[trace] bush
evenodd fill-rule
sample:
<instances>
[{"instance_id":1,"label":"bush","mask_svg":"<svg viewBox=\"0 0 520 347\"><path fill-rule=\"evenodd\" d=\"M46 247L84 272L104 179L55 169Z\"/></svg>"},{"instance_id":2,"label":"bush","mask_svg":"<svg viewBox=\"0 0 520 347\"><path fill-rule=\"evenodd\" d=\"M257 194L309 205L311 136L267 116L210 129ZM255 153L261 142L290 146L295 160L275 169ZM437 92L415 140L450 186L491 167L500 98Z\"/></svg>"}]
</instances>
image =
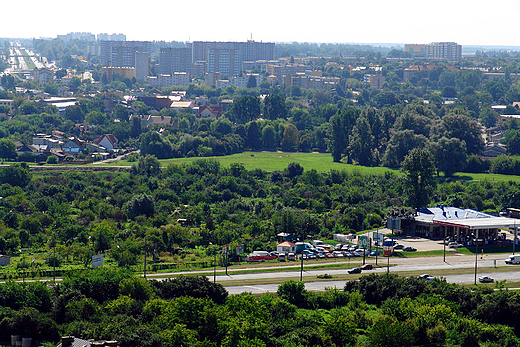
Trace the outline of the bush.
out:
<instances>
[{"instance_id":1,"label":"bush","mask_svg":"<svg viewBox=\"0 0 520 347\"><path fill-rule=\"evenodd\" d=\"M46 162L48 164L58 164L58 157L55 155L51 155L47 157Z\"/></svg>"}]
</instances>

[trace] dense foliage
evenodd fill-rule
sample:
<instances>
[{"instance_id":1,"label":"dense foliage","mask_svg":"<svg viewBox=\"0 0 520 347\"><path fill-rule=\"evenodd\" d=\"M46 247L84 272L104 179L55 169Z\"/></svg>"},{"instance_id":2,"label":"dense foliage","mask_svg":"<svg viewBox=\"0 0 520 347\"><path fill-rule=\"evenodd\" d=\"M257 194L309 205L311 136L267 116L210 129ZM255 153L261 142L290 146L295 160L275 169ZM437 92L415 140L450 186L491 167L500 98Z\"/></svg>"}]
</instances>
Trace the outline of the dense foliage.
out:
<instances>
[{"instance_id":1,"label":"dense foliage","mask_svg":"<svg viewBox=\"0 0 520 347\"><path fill-rule=\"evenodd\" d=\"M326 347L349 346L476 346L513 346L519 343L519 294L508 290L470 289L438 279L431 282L412 277L404 278L389 274L362 276L359 281L347 281L344 290L329 288L323 293L308 292L302 282L288 281L281 284L276 295L267 293L256 297L248 293L229 296L221 285L212 283L205 277L180 277L161 282L134 276L126 270L101 268L74 274L52 288L42 283L23 283L9 282L0 285L0 336L5 337L14 334L33 337L33 343L52 342L59 340L60 334L86 338L117 340L122 347L135 346L269 346L298 347L317 346Z\"/></svg>"}]
</instances>

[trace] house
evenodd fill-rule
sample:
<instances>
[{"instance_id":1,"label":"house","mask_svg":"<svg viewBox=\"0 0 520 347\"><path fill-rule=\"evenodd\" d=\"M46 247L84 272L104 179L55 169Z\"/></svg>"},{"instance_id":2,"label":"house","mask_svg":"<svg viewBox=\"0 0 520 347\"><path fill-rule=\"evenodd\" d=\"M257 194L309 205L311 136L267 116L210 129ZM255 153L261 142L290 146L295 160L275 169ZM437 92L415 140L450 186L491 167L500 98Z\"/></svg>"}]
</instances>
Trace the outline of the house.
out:
<instances>
[{"instance_id":1,"label":"house","mask_svg":"<svg viewBox=\"0 0 520 347\"><path fill-rule=\"evenodd\" d=\"M14 141L16 148L16 152L18 155L28 152L33 153L33 149L31 149L31 148L20 141Z\"/></svg>"},{"instance_id":2,"label":"house","mask_svg":"<svg viewBox=\"0 0 520 347\"><path fill-rule=\"evenodd\" d=\"M222 108L219 106L200 106L198 110L197 116L200 118L209 118L216 119L222 115Z\"/></svg>"},{"instance_id":3,"label":"house","mask_svg":"<svg viewBox=\"0 0 520 347\"><path fill-rule=\"evenodd\" d=\"M295 253L296 249L296 245L294 243L287 241L285 241L277 245L277 250L278 252L287 254L288 253Z\"/></svg>"},{"instance_id":4,"label":"house","mask_svg":"<svg viewBox=\"0 0 520 347\"><path fill-rule=\"evenodd\" d=\"M63 150L66 155L71 155L75 157L81 152L84 147L84 141L74 137L71 137L62 147Z\"/></svg>"},{"instance_id":5,"label":"house","mask_svg":"<svg viewBox=\"0 0 520 347\"><path fill-rule=\"evenodd\" d=\"M182 110L185 110L191 108L193 103L192 101L176 101L172 102L170 107L176 111L179 112Z\"/></svg>"},{"instance_id":6,"label":"house","mask_svg":"<svg viewBox=\"0 0 520 347\"><path fill-rule=\"evenodd\" d=\"M497 143L491 143L488 145L486 145L485 149L480 153L480 157L481 159L485 159L494 158L500 155L504 155L507 154L507 146L503 144Z\"/></svg>"},{"instance_id":7,"label":"house","mask_svg":"<svg viewBox=\"0 0 520 347\"><path fill-rule=\"evenodd\" d=\"M117 148L118 139L112 134L104 134L94 141L94 143L102 146L108 150L112 150L116 148Z\"/></svg>"}]
</instances>

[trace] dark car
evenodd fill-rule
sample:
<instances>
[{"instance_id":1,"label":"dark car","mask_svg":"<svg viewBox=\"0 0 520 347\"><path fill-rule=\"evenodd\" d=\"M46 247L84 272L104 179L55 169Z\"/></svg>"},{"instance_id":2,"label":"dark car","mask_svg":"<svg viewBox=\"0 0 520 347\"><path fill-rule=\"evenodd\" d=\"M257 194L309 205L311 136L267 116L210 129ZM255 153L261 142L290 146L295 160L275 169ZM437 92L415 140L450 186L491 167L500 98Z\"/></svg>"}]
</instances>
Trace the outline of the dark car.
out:
<instances>
[{"instance_id":1,"label":"dark car","mask_svg":"<svg viewBox=\"0 0 520 347\"><path fill-rule=\"evenodd\" d=\"M417 251L417 249L413 247L407 246L409 247L405 247L403 250L408 252L412 252Z\"/></svg>"},{"instance_id":2,"label":"dark car","mask_svg":"<svg viewBox=\"0 0 520 347\"><path fill-rule=\"evenodd\" d=\"M365 264L360 267L363 270L372 270L373 268L372 264Z\"/></svg>"},{"instance_id":3,"label":"dark car","mask_svg":"<svg viewBox=\"0 0 520 347\"><path fill-rule=\"evenodd\" d=\"M361 268L353 268L347 271L349 272L347 273L352 274L358 274L362 272Z\"/></svg>"}]
</instances>

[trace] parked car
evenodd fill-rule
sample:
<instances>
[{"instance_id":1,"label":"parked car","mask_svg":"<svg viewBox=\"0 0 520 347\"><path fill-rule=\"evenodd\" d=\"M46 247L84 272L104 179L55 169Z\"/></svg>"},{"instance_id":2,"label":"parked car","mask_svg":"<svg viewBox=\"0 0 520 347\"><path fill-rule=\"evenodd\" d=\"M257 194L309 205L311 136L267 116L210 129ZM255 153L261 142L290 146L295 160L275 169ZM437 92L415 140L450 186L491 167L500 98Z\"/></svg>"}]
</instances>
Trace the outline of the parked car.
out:
<instances>
[{"instance_id":1,"label":"parked car","mask_svg":"<svg viewBox=\"0 0 520 347\"><path fill-rule=\"evenodd\" d=\"M365 264L360 267L363 270L372 270L373 268L372 264Z\"/></svg>"},{"instance_id":2,"label":"parked car","mask_svg":"<svg viewBox=\"0 0 520 347\"><path fill-rule=\"evenodd\" d=\"M407 246L409 247L405 247L403 250L408 252L412 252L417 251L417 249L413 247Z\"/></svg>"},{"instance_id":3,"label":"parked car","mask_svg":"<svg viewBox=\"0 0 520 347\"><path fill-rule=\"evenodd\" d=\"M431 276L428 274L422 274L418 276L418 277L427 281L431 281L436 277Z\"/></svg>"},{"instance_id":4,"label":"parked car","mask_svg":"<svg viewBox=\"0 0 520 347\"><path fill-rule=\"evenodd\" d=\"M287 260L290 261L295 261L296 259L295 254L291 252L292 253L288 253Z\"/></svg>"},{"instance_id":5,"label":"parked car","mask_svg":"<svg viewBox=\"0 0 520 347\"><path fill-rule=\"evenodd\" d=\"M334 258L334 254L331 252L326 252L325 254L324 252L325 258Z\"/></svg>"},{"instance_id":6,"label":"parked car","mask_svg":"<svg viewBox=\"0 0 520 347\"><path fill-rule=\"evenodd\" d=\"M339 258L343 258L344 256L344 254L342 252L338 251L334 251L333 253L334 257Z\"/></svg>"},{"instance_id":7,"label":"parked car","mask_svg":"<svg viewBox=\"0 0 520 347\"><path fill-rule=\"evenodd\" d=\"M353 268L347 271L349 272L347 273L352 274L358 274L362 272L361 268Z\"/></svg>"},{"instance_id":8,"label":"parked car","mask_svg":"<svg viewBox=\"0 0 520 347\"><path fill-rule=\"evenodd\" d=\"M325 252L318 252L316 255L317 259L324 259L325 257Z\"/></svg>"},{"instance_id":9,"label":"parked car","mask_svg":"<svg viewBox=\"0 0 520 347\"><path fill-rule=\"evenodd\" d=\"M376 256L380 255L380 251L378 250L375 250L371 251L369 255L372 256Z\"/></svg>"},{"instance_id":10,"label":"parked car","mask_svg":"<svg viewBox=\"0 0 520 347\"><path fill-rule=\"evenodd\" d=\"M278 256L278 261L285 262L286 260L286 258L285 253L279 253Z\"/></svg>"},{"instance_id":11,"label":"parked car","mask_svg":"<svg viewBox=\"0 0 520 347\"><path fill-rule=\"evenodd\" d=\"M341 250L343 245L344 244L339 243L337 244L336 244L334 248L336 249L334 250Z\"/></svg>"},{"instance_id":12,"label":"parked car","mask_svg":"<svg viewBox=\"0 0 520 347\"><path fill-rule=\"evenodd\" d=\"M393 248L396 249L404 249L404 245L398 244L396 246L395 244Z\"/></svg>"},{"instance_id":13,"label":"parked car","mask_svg":"<svg viewBox=\"0 0 520 347\"><path fill-rule=\"evenodd\" d=\"M482 283L493 283L494 281L494 279L490 277L486 276L482 276L480 277L479 278L479 282Z\"/></svg>"},{"instance_id":14,"label":"parked car","mask_svg":"<svg viewBox=\"0 0 520 347\"><path fill-rule=\"evenodd\" d=\"M457 248L464 247L463 245L457 242L450 242L449 244L448 242L448 247L451 248Z\"/></svg>"}]
</instances>

